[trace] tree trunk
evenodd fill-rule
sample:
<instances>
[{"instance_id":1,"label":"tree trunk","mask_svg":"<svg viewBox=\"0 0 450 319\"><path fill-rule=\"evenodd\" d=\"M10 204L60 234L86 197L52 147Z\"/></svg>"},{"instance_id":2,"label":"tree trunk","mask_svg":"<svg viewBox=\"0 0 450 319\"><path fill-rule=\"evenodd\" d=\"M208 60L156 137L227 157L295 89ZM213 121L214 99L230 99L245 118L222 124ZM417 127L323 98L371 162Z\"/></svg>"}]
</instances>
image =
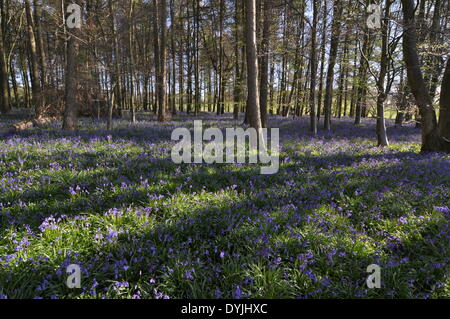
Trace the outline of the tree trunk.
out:
<instances>
[{"instance_id":1,"label":"tree trunk","mask_svg":"<svg viewBox=\"0 0 450 319\"><path fill-rule=\"evenodd\" d=\"M234 101L233 116L234 120L238 120L239 116L239 106L241 98L241 91L242 79L241 74L243 70L241 70L239 62L240 54L240 45L241 23L239 8L239 1L235 0L234 4L235 6L235 47L234 46L235 54L235 79L233 95L234 97Z\"/></svg>"},{"instance_id":2,"label":"tree trunk","mask_svg":"<svg viewBox=\"0 0 450 319\"><path fill-rule=\"evenodd\" d=\"M0 14L0 21L2 22L0 25L0 113L3 114L7 113L11 111L11 105L8 93L8 74L7 70L5 49L4 45L3 28L3 21L4 17L3 6L2 6Z\"/></svg>"},{"instance_id":3,"label":"tree trunk","mask_svg":"<svg viewBox=\"0 0 450 319\"><path fill-rule=\"evenodd\" d=\"M435 151L443 151L450 152L450 142L445 140L439 134L436 116L423 76L420 66L419 58L417 48L417 39L416 26L414 16L414 10L415 8L413 0L402 0L402 7L404 19L403 48L403 54L407 70L409 85L417 103L421 119L422 141L422 152ZM448 92L448 85L442 87L444 98L444 103ZM446 75L442 84L448 83L448 66L447 64ZM448 108L443 104L444 113L448 115ZM445 126L443 123L441 127Z\"/></svg>"},{"instance_id":4,"label":"tree trunk","mask_svg":"<svg viewBox=\"0 0 450 319\"><path fill-rule=\"evenodd\" d=\"M77 70L78 62L78 56L79 46L77 38L78 35L77 28L74 28L69 31L67 42L67 55L65 79L65 108L63 120L63 130L72 132L77 130L78 126L77 116L78 114L77 96L78 90L78 74Z\"/></svg>"},{"instance_id":5,"label":"tree trunk","mask_svg":"<svg viewBox=\"0 0 450 319\"><path fill-rule=\"evenodd\" d=\"M136 109L134 95L134 79L133 81L134 73L134 52L133 48L134 46L133 35L134 31L133 20L134 0L130 0L129 17L128 43L129 45L129 67L130 89L130 96L129 100L131 111L131 122L134 123L136 122Z\"/></svg>"},{"instance_id":6,"label":"tree trunk","mask_svg":"<svg viewBox=\"0 0 450 319\"><path fill-rule=\"evenodd\" d=\"M316 51L316 35L317 31L318 9L318 5L317 0L313 0L313 23L311 29L311 56L310 65L311 69L310 78L310 123L310 132L315 136L317 133L316 102L316 74L317 70Z\"/></svg>"},{"instance_id":7,"label":"tree trunk","mask_svg":"<svg viewBox=\"0 0 450 319\"><path fill-rule=\"evenodd\" d=\"M369 32L367 27L364 37L362 49L362 53L360 55L360 64L358 72L358 77L356 81L357 85L356 89L355 104L355 119L354 124L357 125L361 124L361 118L363 114L364 103L367 83L367 67L368 67L363 55L364 54L367 59L369 59L370 43L371 38Z\"/></svg>"},{"instance_id":8,"label":"tree trunk","mask_svg":"<svg viewBox=\"0 0 450 319\"><path fill-rule=\"evenodd\" d=\"M258 60L257 53L256 30L256 4L255 0L247 0L246 38L247 52L247 83L248 89L247 106L250 126L256 129L259 133L262 127L261 123L259 99L258 82Z\"/></svg>"},{"instance_id":9,"label":"tree trunk","mask_svg":"<svg viewBox=\"0 0 450 319\"><path fill-rule=\"evenodd\" d=\"M269 66L269 46L270 36L271 14L272 9L270 0L265 0L263 4L264 8L264 15L263 30L261 46L262 55L261 62L261 72L260 97L261 119L261 123L263 127L267 127L267 108L268 88Z\"/></svg>"},{"instance_id":10,"label":"tree trunk","mask_svg":"<svg viewBox=\"0 0 450 319\"><path fill-rule=\"evenodd\" d=\"M319 81L318 97L317 108L317 118L318 122L319 122L321 114L321 109L323 94L323 80L325 63L326 51L326 46L327 24L327 16L328 10L327 5L327 1L324 1L323 6L323 11L322 15L323 15L322 19L323 23L322 33L321 46L321 63Z\"/></svg>"},{"instance_id":11,"label":"tree trunk","mask_svg":"<svg viewBox=\"0 0 450 319\"><path fill-rule=\"evenodd\" d=\"M197 116L201 109L200 93L201 85L200 81L199 60L199 31L200 25L199 27L200 13L200 4L199 0L195 0L194 7L194 45L195 43L194 50L194 62L195 70L194 68L195 86L194 101L195 113Z\"/></svg>"},{"instance_id":12,"label":"tree trunk","mask_svg":"<svg viewBox=\"0 0 450 319\"><path fill-rule=\"evenodd\" d=\"M389 21L389 17L391 4L391 0L385 0L385 12L384 17L382 23L382 45L381 52L380 71L377 83L378 96L377 97L377 119L376 130L378 142L378 146L389 146L386 130L385 120L384 113L384 105L387 95L385 87L385 79L387 74L389 61L388 52Z\"/></svg>"},{"instance_id":13,"label":"tree trunk","mask_svg":"<svg viewBox=\"0 0 450 319\"><path fill-rule=\"evenodd\" d=\"M159 61L158 84L158 121L162 122L166 120L166 91L165 87L166 83L166 35L167 31L166 24L167 15L166 0L157 0L159 3L159 27L160 31L159 38L160 36L159 47L159 53L160 57Z\"/></svg>"},{"instance_id":14,"label":"tree trunk","mask_svg":"<svg viewBox=\"0 0 450 319\"><path fill-rule=\"evenodd\" d=\"M450 58L448 58L446 67L444 72L444 76L442 81L440 97L440 106L439 127L439 135L447 141L450 141Z\"/></svg>"},{"instance_id":15,"label":"tree trunk","mask_svg":"<svg viewBox=\"0 0 450 319\"><path fill-rule=\"evenodd\" d=\"M33 0L34 12L35 26L35 30L38 53L40 70L41 74L41 84L42 88L45 88L47 81L47 70L46 57L43 38L40 18L41 14L41 9L38 0ZM45 97L43 95L43 100Z\"/></svg>"},{"instance_id":16,"label":"tree trunk","mask_svg":"<svg viewBox=\"0 0 450 319\"><path fill-rule=\"evenodd\" d=\"M177 112L176 107L176 84L177 80L176 65L176 60L177 58L175 44L175 34L176 30L175 15L174 0L170 0L170 8L171 30L171 36L172 70L172 86L171 105L171 109L172 115L176 115Z\"/></svg>"},{"instance_id":17,"label":"tree trunk","mask_svg":"<svg viewBox=\"0 0 450 319\"><path fill-rule=\"evenodd\" d=\"M331 119L333 90L334 74L334 68L336 60L339 42L340 32L341 28L340 27L341 22L340 19L342 15L344 5L335 0L333 14L333 19L332 34L330 48L330 56L328 66L326 85L325 95L324 102L324 109L325 113L324 126L325 130L331 130Z\"/></svg>"},{"instance_id":18,"label":"tree trunk","mask_svg":"<svg viewBox=\"0 0 450 319\"><path fill-rule=\"evenodd\" d=\"M31 7L31 0L25 0L25 5L27 21L27 29L28 41L30 56L31 77L32 95L32 103L35 109L35 118L38 119L43 117L44 113L42 99L42 92L38 68L38 59L34 29L33 17Z\"/></svg>"}]
</instances>

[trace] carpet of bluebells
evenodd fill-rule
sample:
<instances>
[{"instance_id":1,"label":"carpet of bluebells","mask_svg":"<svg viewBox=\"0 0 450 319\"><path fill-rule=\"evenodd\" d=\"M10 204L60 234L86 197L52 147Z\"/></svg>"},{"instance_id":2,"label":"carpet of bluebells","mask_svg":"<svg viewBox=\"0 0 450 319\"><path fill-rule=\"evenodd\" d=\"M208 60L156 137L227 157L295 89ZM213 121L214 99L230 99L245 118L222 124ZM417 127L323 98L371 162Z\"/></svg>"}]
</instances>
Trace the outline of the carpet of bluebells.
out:
<instances>
[{"instance_id":1,"label":"carpet of bluebells","mask_svg":"<svg viewBox=\"0 0 450 319\"><path fill-rule=\"evenodd\" d=\"M83 119L77 135L61 132L60 123L0 137L0 298L450 298L450 156L438 153L420 154L420 131L412 126L397 128L388 122L391 147L383 149L375 146L375 120L366 119L361 126L354 127L350 119L335 120L332 132L320 131L316 139L308 135L308 118L287 119L271 118L270 127L280 127L281 150L279 173L261 176L258 164L173 164L170 155L172 130L177 127L193 127L193 119L184 115L161 125L142 114L136 125L124 120L116 120L114 131L106 131L104 122ZM69 289L66 284L67 268L71 264L79 264L82 270L81 288ZM381 266L381 289L367 289L367 267L370 263ZM206 116L206 126L233 127L242 124L227 117ZM20 113L1 121L0 128L17 121Z\"/></svg>"}]
</instances>

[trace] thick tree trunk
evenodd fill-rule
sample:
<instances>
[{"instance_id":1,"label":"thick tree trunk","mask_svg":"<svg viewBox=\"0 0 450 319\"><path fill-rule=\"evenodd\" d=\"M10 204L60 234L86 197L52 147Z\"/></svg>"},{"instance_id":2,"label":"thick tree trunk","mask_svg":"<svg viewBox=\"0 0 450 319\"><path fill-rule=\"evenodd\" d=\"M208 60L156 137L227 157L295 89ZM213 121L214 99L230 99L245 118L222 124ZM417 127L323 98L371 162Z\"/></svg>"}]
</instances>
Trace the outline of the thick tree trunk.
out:
<instances>
[{"instance_id":1,"label":"thick tree trunk","mask_svg":"<svg viewBox=\"0 0 450 319\"><path fill-rule=\"evenodd\" d=\"M408 79L409 85L417 103L421 119L422 141L422 151L445 151L450 152L450 143L439 136L436 114L421 71L417 47L417 39L416 26L414 16L414 10L415 8L413 0L402 0L402 7L404 18L403 49L404 58L407 69ZM449 87L443 86L444 96ZM447 76L444 80L448 83Z\"/></svg>"},{"instance_id":2,"label":"thick tree trunk","mask_svg":"<svg viewBox=\"0 0 450 319\"><path fill-rule=\"evenodd\" d=\"M78 56L79 46L77 38L78 35L77 28L73 28L68 35L67 44L67 55L65 79L65 108L63 120L63 130L70 131L72 132L77 130L78 126L78 122L77 118L78 114L78 104L77 100L78 86L78 78L79 78L77 70L78 62Z\"/></svg>"}]
</instances>

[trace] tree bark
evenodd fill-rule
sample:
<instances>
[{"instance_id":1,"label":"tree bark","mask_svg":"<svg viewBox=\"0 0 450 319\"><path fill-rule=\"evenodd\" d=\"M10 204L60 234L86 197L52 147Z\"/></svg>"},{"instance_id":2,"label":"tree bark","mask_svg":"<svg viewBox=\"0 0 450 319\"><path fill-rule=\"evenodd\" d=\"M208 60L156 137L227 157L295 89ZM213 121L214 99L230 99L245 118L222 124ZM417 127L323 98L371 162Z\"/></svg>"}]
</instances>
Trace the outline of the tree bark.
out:
<instances>
[{"instance_id":1,"label":"tree bark","mask_svg":"<svg viewBox=\"0 0 450 319\"><path fill-rule=\"evenodd\" d=\"M130 0L129 9L129 28L128 32L129 56L129 66L130 96L129 100L131 111L131 122L134 123L136 122L136 109L134 95L134 48L133 35L134 31L133 18L134 4L134 0Z\"/></svg>"},{"instance_id":2,"label":"tree bark","mask_svg":"<svg viewBox=\"0 0 450 319\"><path fill-rule=\"evenodd\" d=\"M158 100L158 121L162 122L166 120L166 87L165 89L166 81L166 39L167 29L166 25L167 13L166 0L158 0L159 4L160 20L159 19L160 29L160 42L159 48L160 60L158 88L159 93Z\"/></svg>"},{"instance_id":3,"label":"tree bark","mask_svg":"<svg viewBox=\"0 0 450 319\"><path fill-rule=\"evenodd\" d=\"M38 57L37 52L36 41L34 31L34 25L32 12L31 7L31 0L25 0L25 5L27 21L27 29L28 41L30 56L31 77L32 95L32 103L35 109L35 118L38 119L44 115L44 112L42 100L42 89L40 83L40 78L38 68Z\"/></svg>"},{"instance_id":4,"label":"tree bark","mask_svg":"<svg viewBox=\"0 0 450 319\"><path fill-rule=\"evenodd\" d=\"M261 123L259 99L258 82L258 60L257 53L256 30L256 4L255 0L247 0L246 40L247 50L247 83L248 89L247 106L250 126L256 129L259 133L262 127Z\"/></svg>"},{"instance_id":5,"label":"tree bark","mask_svg":"<svg viewBox=\"0 0 450 319\"><path fill-rule=\"evenodd\" d=\"M323 18L322 16L323 23L321 43L321 61L319 81L318 97L317 106L317 118L318 122L319 122L321 114L321 109L323 97L323 81L325 62L326 53L326 49L327 21L327 14L328 10L327 5L327 1L324 1L323 6L323 14L322 12Z\"/></svg>"},{"instance_id":6,"label":"tree bark","mask_svg":"<svg viewBox=\"0 0 450 319\"><path fill-rule=\"evenodd\" d=\"M264 8L264 14L263 30L261 46L262 55L261 60L261 68L260 91L260 97L261 119L261 123L263 127L267 127L267 111L268 89L269 67L269 46L270 36L271 16L271 12L272 8L270 0L265 0L263 4Z\"/></svg>"},{"instance_id":7,"label":"tree bark","mask_svg":"<svg viewBox=\"0 0 450 319\"><path fill-rule=\"evenodd\" d=\"M388 68L388 46L389 24L389 20L390 8L392 3L391 0L385 0L385 12L384 17L382 23L382 45L381 52L380 71L377 83L378 96L377 97L377 119L376 130L378 142L378 146L389 146L389 144L386 129L384 113L384 105L387 95L385 89L385 79L387 74Z\"/></svg>"},{"instance_id":8,"label":"tree bark","mask_svg":"<svg viewBox=\"0 0 450 319\"><path fill-rule=\"evenodd\" d=\"M8 74L7 70L5 49L4 44L3 29L4 9L2 5L0 16L0 22L1 20L0 27L0 113L3 114L7 113L11 111L11 105L8 93Z\"/></svg>"},{"instance_id":9,"label":"tree bark","mask_svg":"<svg viewBox=\"0 0 450 319\"><path fill-rule=\"evenodd\" d=\"M443 151L450 152L450 142L443 139L439 134L435 110L434 110L428 90L421 71L417 47L417 38L416 25L414 15L414 0L402 0L402 7L404 19L403 48L403 53L408 75L408 82L415 99L418 106L421 119L422 141L422 152L435 151ZM448 87L442 86L444 97L447 93ZM444 83L448 83L448 76L444 78ZM445 105L442 107L445 109Z\"/></svg>"},{"instance_id":10,"label":"tree bark","mask_svg":"<svg viewBox=\"0 0 450 319\"><path fill-rule=\"evenodd\" d=\"M310 81L310 132L315 136L317 133L316 102L316 74L317 70L316 51L316 35L317 31L318 9L318 5L317 0L313 0L313 22L311 30L311 47L310 68L311 66Z\"/></svg>"},{"instance_id":11,"label":"tree bark","mask_svg":"<svg viewBox=\"0 0 450 319\"><path fill-rule=\"evenodd\" d=\"M334 74L334 68L336 60L339 43L341 18L343 10L343 4L335 0L334 4L333 17L332 34L330 48L330 56L328 66L326 84L326 88L324 102L324 109L325 113L324 126L325 130L331 130L331 119L333 90Z\"/></svg>"},{"instance_id":12,"label":"tree bark","mask_svg":"<svg viewBox=\"0 0 450 319\"><path fill-rule=\"evenodd\" d=\"M67 55L65 79L65 108L63 120L63 130L72 132L78 130L78 104L77 100L78 86L78 74L77 70L79 46L77 35L78 37L77 27L69 30L67 41Z\"/></svg>"},{"instance_id":13,"label":"tree bark","mask_svg":"<svg viewBox=\"0 0 450 319\"><path fill-rule=\"evenodd\" d=\"M439 135L447 141L450 141L450 56L447 61L447 64L445 69L441 87L440 100Z\"/></svg>"},{"instance_id":14,"label":"tree bark","mask_svg":"<svg viewBox=\"0 0 450 319\"><path fill-rule=\"evenodd\" d=\"M235 52L235 79L233 95L234 97L234 101L233 116L234 120L238 120L239 116L239 106L241 98L241 94L242 90L241 88L242 84L242 78L241 74L243 71L240 67L239 61L241 48L239 47L241 46L240 42L241 36L240 37L241 31L241 21L240 17L241 17L239 10L239 0L234 0L235 10L235 31L234 29L235 35L235 44L234 48Z\"/></svg>"}]
</instances>

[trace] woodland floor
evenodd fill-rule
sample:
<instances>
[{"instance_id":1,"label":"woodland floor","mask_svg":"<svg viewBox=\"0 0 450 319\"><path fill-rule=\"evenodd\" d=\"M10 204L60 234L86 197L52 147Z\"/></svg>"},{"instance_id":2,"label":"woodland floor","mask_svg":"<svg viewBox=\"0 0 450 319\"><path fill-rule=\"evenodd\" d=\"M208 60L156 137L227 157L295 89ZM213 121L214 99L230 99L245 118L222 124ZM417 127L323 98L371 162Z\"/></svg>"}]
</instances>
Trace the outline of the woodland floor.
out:
<instances>
[{"instance_id":1,"label":"woodland floor","mask_svg":"<svg viewBox=\"0 0 450 319\"><path fill-rule=\"evenodd\" d=\"M281 144L280 171L273 175L260 175L258 165L208 164L174 165L170 156L172 129L181 126L192 126L192 118L185 116L164 124L148 120L149 116L141 114L136 125L117 119L113 132L106 131L104 122L82 119L79 133L72 135L61 132L59 122L40 129L32 129L13 135L0 137L0 298L336 298L401 298L410 297L425 298L450 297L450 157L442 153L420 154L420 130L410 126L397 129L388 121L391 148L376 148L375 121L367 118L360 127L354 127L351 119L333 120L333 132L320 131L317 138L308 137L308 118L294 119L270 118L270 126L280 128ZM69 290L66 285L66 267L74 262L82 266L82 288ZM370 263L381 266L382 288L367 289L367 267ZM208 125L223 127L240 125L228 116L219 117L206 115ZM17 112L0 123L0 128L18 120L23 114Z\"/></svg>"}]
</instances>

